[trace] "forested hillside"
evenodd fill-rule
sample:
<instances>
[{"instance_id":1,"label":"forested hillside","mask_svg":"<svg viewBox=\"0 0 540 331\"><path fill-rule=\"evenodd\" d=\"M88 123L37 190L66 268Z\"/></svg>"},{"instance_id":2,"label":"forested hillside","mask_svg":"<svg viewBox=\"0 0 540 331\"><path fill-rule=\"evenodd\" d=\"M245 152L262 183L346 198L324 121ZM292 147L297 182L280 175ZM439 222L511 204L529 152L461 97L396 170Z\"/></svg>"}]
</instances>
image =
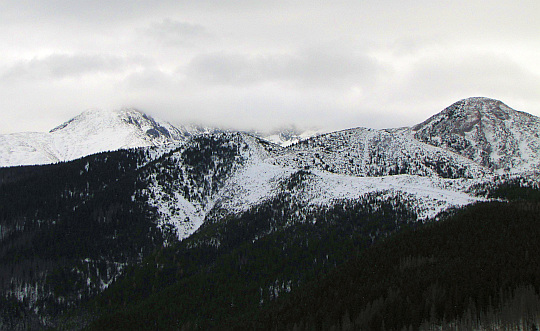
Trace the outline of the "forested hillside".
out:
<instances>
[{"instance_id":1,"label":"forested hillside","mask_svg":"<svg viewBox=\"0 0 540 331\"><path fill-rule=\"evenodd\" d=\"M94 306L96 314L106 314L92 325L94 329L142 329L146 328L171 329L184 327L197 329L222 328L234 317L249 314L286 293L332 269L378 239L407 226L416 217L398 201L377 201L377 196L368 197L355 203L345 203L319 210L314 210L298 218L301 207L286 196L281 196L240 215L230 217L222 221L205 223L200 230L174 247L164 248L137 267L127 272L124 277L95 300Z\"/></svg>"},{"instance_id":2,"label":"forested hillside","mask_svg":"<svg viewBox=\"0 0 540 331\"><path fill-rule=\"evenodd\" d=\"M0 327L4 329L21 328L34 328L52 323L55 317L75 305L100 292L116 278L126 266L136 264L157 247L162 247L163 235L153 221L152 212L145 203L131 198L140 183L134 176L134 170L148 160L144 150L132 150L100 154L71 162L39 167L0 168L0 206L0 284L2 304L0 310Z\"/></svg>"},{"instance_id":3,"label":"forested hillside","mask_svg":"<svg viewBox=\"0 0 540 331\"><path fill-rule=\"evenodd\" d=\"M400 330L404 329L423 330L443 328L453 330L476 329L506 329L537 330L540 325L540 249L537 242L540 231L540 202L537 193L531 198L531 190L514 186L505 188L517 201L507 203L495 202L478 204L457 212L443 221L404 231L381 241L345 263L325 277L303 286L258 312L255 318L247 315L239 317L233 329L326 330Z\"/></svg>"}]
</instances>

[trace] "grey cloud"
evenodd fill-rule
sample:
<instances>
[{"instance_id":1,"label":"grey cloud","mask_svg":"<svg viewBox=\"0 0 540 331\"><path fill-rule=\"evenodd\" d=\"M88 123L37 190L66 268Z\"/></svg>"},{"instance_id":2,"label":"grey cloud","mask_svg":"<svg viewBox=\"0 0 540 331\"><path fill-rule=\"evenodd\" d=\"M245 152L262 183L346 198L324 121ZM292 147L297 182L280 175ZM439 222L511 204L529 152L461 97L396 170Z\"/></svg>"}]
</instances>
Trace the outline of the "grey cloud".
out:
<instances>
[{"instance_id":1,"label":"grey cloud","mask_svg":"<svg viewBox=\"0 0 540 331\"><path fill-rule=\"evenodd\" d=\"M164 45L180 45L193 42L194 40L202 38L207 38L211 35L204 26L197 24L169 19L163 19L162 21L153 23L144 31L146 36Z\"/></svg>"},{"instance_id":2,"label":"grey cloud","mask_svg":"<svg viewBox=\"0 0 540 331\"><path fill-rule=\"evenodd\" d=\"M456 101L467 97L478 96L490 97L498 99L517 109L538 114L538 95L540 88L540 76L534 73L508 57L494 53L484 52L460 52L448 50L445 54L440 53L417 58L406 71L400 71L395 75L388 75L387 80L375 88L375 92L366 99L362 106L371 105L386 113L386 117L392 122L398 115L406 115L409 120L402 123L391 124L397 126L417 124Z\"/></svg>"},{"instance_id":3,"label":"grey cloud","mask_svg":"<svg viewBox=\"0 0 540 331\"><path fill-rule=\"evenodd\" d=\"M114 56L77 54L73 55L61 54L54 54L47 56L33 59L26 61L21 61L5 69L0 75L3 79L16 80L24 79L47 78L61 79L71 77L79 77L88 74L120 72L132 65L143 64L148 62L141 58L126 58Z\"/></svg>"},{"instance_id":4,"label":"grey cloud","mask_svg":"<svg viewBox=\"0 0 540 331\"><path fill-rule=\"evenodd\" d=\"M285 76L288 75L293 79L298 77L306 83L313 82L317 82L317 84L330 84L343 82L359 84L360 85L366 84L375 79L377 74L383 71L383 67L374 59L364 54L347 54L348 50L345 48L337 52L335 50L321 49L310 49L301 53L300 56L296 56L293 60L288 62L286 68L281 74Z\"/></svg>"},{"instance_id":5,"label":"grey cloud","mask_svg":"<svg viewBox=\"0 0 540 331\"><path fill-rule=\"evenodd\" d=\"M19 1L11 1L4 6L6 14L17 13L20 19L31 19L37 17L54 20L58 20L62 21L69 20L82 20L96 22L102 22L107 20L114 24L114 18L120 20L133 15L141 15L145 12L147 13L158 6L152 1L110 0L79 1L69 0L50 0L46 1L34 0L21 0Z\"/></svg>"},{"instance_id":6,"label":"grey cloud","mask_svg":"<svg viewBox=\"0 0 540 331\"><path fill-rule=\"evenodd\" d=\"M186 69L186 73L189 78L208 83L231 85L245 85L275 81L288 82L309 86L341 87L345 84L354 84L358 85L367 84L376 78L377 74L383 70L382 66L374 59L364 54L350 55L343 52L318 48L320 49L308 49L288 54L252 55L233 53L213 53L201 55L194 58Z\"/></svg>"},{"instance_id":7,"label":"grey cloud","mask_svg":"<svg viewBox=\"0 0 540 331\"><path fill-rule=\"evenodd\" d=\"M278 4L253 1L249 0L236 1L200 0L196 1L186 0L160 0L156 1L144 0L20 0L16 1L5 1L1 4L0 19L14 21L23 21L31 22L37 18L51 22L74 23L83 22L94 26L105 25L121 25L127 22L134 23L146 20L150 17L166 17L172 13L181 14L185 12L190 12L203 10L224 12L228 11L241 12L255 8L273 8L279 6Z\"/></svg>"},{"instance_id":8,"label":"grey cloud","mask_svg":"<svg viewBox=\"0 0 540 331\"><path fill-rule=\"evenodd\" d=\"M257 64L258 60L242 54L214 53L196 56L187 67L186 72L189 78L204 82L220 84L228 84L235 85L248 83L264 79L264 73L261 67Z\"/></svg>"},{"instance_id":9,"label":"grey cloud","mask_svg":"<svg viewBox=\"0 0 540 331\"><path fill-rule=\"evenodd\" d=\"M175 76L168 73L162 71L156 68L145 68L145 69L132 73L126 76L122 83L127 90L145 91L159 89L163 90L164 89L168 90L169 89L174 88L178 81Z\"/></svg>"},{"instance_id":10,"label":"grey cloud","mask_svg":"<svg viewBox=\"0 0 540 331\"><path fill-rule=\"evenodd\" d=\"M403 56L407 56L416 55L423 50L436 47L446 47L440 43L445 39L435 34L431 34L428 32L425 34L421 34L413 36L401 36L397 38L386 41L380 41L379 43L382 47L387 48L392 51L393 55L398 57Z\"/></svg>"},{"instance_id":11,"label":"grey cloud","mask_svg":"<svg viewBox=\"0 0 540 331\"><path fill-rule=\"evenodd\" d=\"M410 94L420 92L426 95L436 95L440 96L450 93L458 93L464 97L470 96L474 93L501 98L510 95L514 97L535 98L540 90L540 77L529 71L508 57L490 53L473 53L465 56L456 56L452 58L435 58L420 62L416 66L411 75L408 89Z\"/></svg>"}]
</instances>

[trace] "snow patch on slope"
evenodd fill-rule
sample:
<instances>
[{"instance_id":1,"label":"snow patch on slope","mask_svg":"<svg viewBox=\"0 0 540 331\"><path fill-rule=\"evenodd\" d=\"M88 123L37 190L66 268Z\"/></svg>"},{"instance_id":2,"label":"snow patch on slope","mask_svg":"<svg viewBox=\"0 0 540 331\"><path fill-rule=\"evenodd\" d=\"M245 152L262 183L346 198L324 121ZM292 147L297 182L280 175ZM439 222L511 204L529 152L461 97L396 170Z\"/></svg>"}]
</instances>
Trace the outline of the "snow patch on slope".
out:
<instances>
[{"instance_id":1,"label":"snow patch on slope","mask_svg":"<svg viewBox=\"0 0 540 331\"><path fill-rule=\"evenodd\" d=\"M189 201L179 192L173 192L172 195L168 192L164 191L163 186L157 184L156 180L149 182L152 183L147 189L145 193L150 197L149 204L157 208L158 218L158 227L163 230L169 223L175 230L177 235L180 240L188 237L202 225L207 213L212 208L213 204L204 205L198 202Z\"/></svg>"},{"instance_id":2,"label":"snow patch on slope","mask_svg":"<svg viewBox=\"0 0 540 331\"><path fill-rule=\"evenodd\" d=\"M399 195L409 201L413 210L421 220L434 217L442 211L455 207L459 207L484 200L466 192L474 185L482 181L482 179L475 180L457 179L443 179L435 177L427 177L411 175L400 175L377 177L359 177L332 173L320 170L312 170L307 172L308 176L296 190L293 194L295 199L304 203L308 206L323 206L330 205L343 200L355 200L369 194L376 193L385 198L394 198ZM267 161L250 164L227 182L226 189L221 193L220 207L231 213L240 213L248 209L276 196L285 189L280 185L288 178L298 171L304 171L293 167L285 167Z\"/></svg>"},{"instance_id":3,"label":"snow patch on slope","mask_svg":"<svg viewBox=\"0 0 540 331\"><path fill-rule=\"evenodd\" d=\"M222 198L222 191L228 190L228 178L236 175L240 172L244 173L249 167L243 166L247 163L259 162L266 157L268 152L261 144L258 138L239 133L223 133L214 135L194 137L161 159L154 165L146 181L148 186L142 193L149 198L149 204L157 209L158 217L158 226L163 230L172 227L180 239L188 237L200 227L208 214Z\"/></svg>"},{"instance_id":4,"label":"snow patch on slope","mask_svg":"<svg viewBox=\"0 0 540 331\"><path fill-rule=\"evenodd\" d=\"M262 161L260 162L251 162L235 174L227 183L224 189L221 193L221 197L219 201L220 207L225 209L231 213L239 213L261 203L270 198L274 197L279 191L279 185L282 180L294 173L297 169L289 167L283 167Z\"/></svg>"},{"instance_id":5,"label":"snow patch on slope","mask_svg":"<svg viewBox=\"0 0 540 331\"><path fill-rule=\"evenodd\" d=\"M385 197L393 198L399 195L410 202L413 210L417 215L419 219L428 219L434 217L441 212L450 208L459 207L484 200L462 192L471 185L473 181L468 182L458 179L442 179L410 175L400 175L377 177L356 177L329 173L324 171L314 170L312 178L308 181L309 185L305 192L307 201L313 205L330 205L337 200L354 200L371 193L378 193Z\"/></svg>"}]
</instances>

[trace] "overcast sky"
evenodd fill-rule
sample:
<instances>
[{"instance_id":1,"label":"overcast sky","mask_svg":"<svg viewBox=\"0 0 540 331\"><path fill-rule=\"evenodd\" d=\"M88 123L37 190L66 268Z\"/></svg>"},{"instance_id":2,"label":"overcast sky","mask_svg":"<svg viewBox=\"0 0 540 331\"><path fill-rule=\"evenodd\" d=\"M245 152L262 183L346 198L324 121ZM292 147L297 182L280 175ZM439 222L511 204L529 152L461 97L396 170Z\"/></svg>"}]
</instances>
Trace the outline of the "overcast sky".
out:
<instances>
[{"instance_id":1,"label":"overcast sky","mask_svg":"<svg viewBox=\"0 0 540 331\"><path fill-rule=\"evenodd\" d=\"M501 100L513 108L540 116L540 1L467 0L463 1L412 0L300 1L152 0L0 0L0 133L24 131L46 131L89 108L116 109L124 106L138 108L154 116L176 123L197 122L245 129L252 128L265 129L294 123L303 128L341 129L360 126L376 128L405 126L420 122L454 102L470 96L486 96Z\"/></svg>"}]
</instances>

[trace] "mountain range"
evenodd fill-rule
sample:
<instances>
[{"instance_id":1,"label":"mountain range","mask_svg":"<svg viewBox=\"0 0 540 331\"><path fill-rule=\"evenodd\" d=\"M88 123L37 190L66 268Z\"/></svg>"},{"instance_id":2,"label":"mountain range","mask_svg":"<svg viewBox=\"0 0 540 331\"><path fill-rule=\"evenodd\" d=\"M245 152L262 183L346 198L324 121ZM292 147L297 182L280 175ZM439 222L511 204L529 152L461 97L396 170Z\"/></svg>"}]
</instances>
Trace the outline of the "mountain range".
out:
<instances>
[{"instance_id":1,"label":"mountain range","mask_svg":"<svg viewBox=\"0 0 540 331\"><path fill-rule=\"evenodd\" d=\"M440 148L465 157L484 167L499 173L512 173L534 170L540 147L538 143L540 125L537 117L523 112L515 111L500 101L487 98L469 98L457 102L423 122L408 128L389 129L383 130L366 129L366 133L360 133L360 128L347 131L365 141L368 136L380 135L372 142L380 147L378 139L383 139L386 143L394 139L403 139L397 145L403 144L409 141L415 144L419 142ZM198 125L187 125L175 126L168 122L153 118L136 109L125 108L111 111L96 109L88 110L47 132L26 132L0 135L0 166L10 166L52 163L71 160L104 151L151 146L160 146L183 141L194 135L224 132L228 130ZM324 135L325 130L310 130L302 131L293 126L267 132L250 131L249 134L281 146L287 147L316 136ZM342 133L336 132L330 134L337 137Z\"/></svg>"},{"instance_id":2,"label":"mountain range","mask_svg":"<svg viewBox=\"0 0 540 331\"><path fill-rule=\"evenodd\" d=\"M378 130L363 127L321 134L289 144L303 135L296 133L281 140L285 148L253 134L194 126L176 127L129 108L114 112L88 111L46 133L1 135L3 164L54 163L49 165L0 168L0 291L2 295L1 328L54 327L66 322L87 325L96 319L95 329L103 329L99 321L114 319L121 326L132 318L153 319L139 309L151 309L154 300L173 300L178 310L167 318L181 319L180 329L220 328L217 316L246 313L249 309L271 303L351 258L349 253L359 251L398 231L445 218L466 206L508 197L498 195L504 187L538 190L540 157L540 118L514 110L499 101L486 98L469 98L457 102L425 121L412 127ZM86 307L73 316L69 312L82 305ZM116 317L106 315L110 306Z\"/></svg>"}]
</instances>

